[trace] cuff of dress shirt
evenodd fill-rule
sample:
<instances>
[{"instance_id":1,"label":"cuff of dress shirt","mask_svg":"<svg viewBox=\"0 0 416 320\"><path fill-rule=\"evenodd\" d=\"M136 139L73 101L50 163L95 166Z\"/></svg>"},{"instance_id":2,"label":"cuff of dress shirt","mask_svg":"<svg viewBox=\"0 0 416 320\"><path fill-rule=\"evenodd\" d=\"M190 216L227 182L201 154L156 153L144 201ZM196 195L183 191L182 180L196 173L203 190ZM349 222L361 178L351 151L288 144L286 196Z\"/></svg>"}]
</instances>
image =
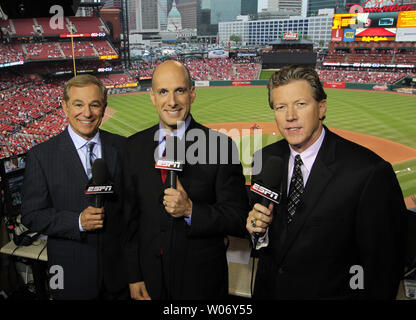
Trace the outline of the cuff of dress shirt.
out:
<instances>
[{"instance_id":1,"label":"cuff of dress shirt","mask_svg":"<svg viewBox=\"0 0 416 320\"><path fill-rule=\"evenodd\" d=\"M190 227L191 225L192 211L191 212L189 217L186 217L184 218L186 222Z\"/></svg>"},{"instance_id":2,"label":"cuff of dress shirt","mask_svg":"<svg viewBox=\"0 0 416 320\"><path fill-rule=\"evenodd\" d=\"M268 245L269 240L268 233L268 229L267 229L265 234L258 238L256 245L255 250L259 250L264 247L267 247ZM255 240L253 235L252 234L251 239L253 244L255 244Z\"/></svg>"},{"instance_id":3,"label":"cuff of dress shirt","mask_svg":"<svg viewBox=\"0 0 416 320\"><path fill-rule=\"evenodd\" d=\"M81 214L79 216L79 228L80 232L85 232L85 231L82 227L81 223L81 219L82 211Z\"/></svg>"}]
</instances>

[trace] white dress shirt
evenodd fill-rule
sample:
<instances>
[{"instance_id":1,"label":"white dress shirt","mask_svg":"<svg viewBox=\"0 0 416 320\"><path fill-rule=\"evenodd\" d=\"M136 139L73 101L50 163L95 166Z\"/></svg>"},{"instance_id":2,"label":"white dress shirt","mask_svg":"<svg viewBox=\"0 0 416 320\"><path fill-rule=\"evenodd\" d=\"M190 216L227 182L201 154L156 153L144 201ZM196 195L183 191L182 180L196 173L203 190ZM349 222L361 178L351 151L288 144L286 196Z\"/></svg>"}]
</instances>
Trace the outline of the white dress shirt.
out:
<instances>
[{"instance_id":1,"label":"white dress shirt","mask_svg":"<svg viewBox=\"0 0 416 320\"><path fill-rule=\"evenodd\" d=\"M82 164L84 168L85 173L87 174L86 152L87 152L86 148L84 147L86 143L91 142L95 142L95 144L92 151L96 158L102 158L102 147L100 138L98 130L96 134L91 140L87 140L83 138L73 131L70 125L68 125L68 132L74 144ZM84 230L81 225L81 217L82 211L79 216L79 229L82 233Z\"/></svg>"},{"instance_id":2,"label":"white dress shirt","mask_svg":"<svg viewBox=\"0 0 416 320\"><path fill-rule=\"evenodd\" d=\"M183 126L183 124L178 125L177 130L174 132L170 132L162 128L161 124L159 122L159 127L158 134L159 132L158 142L159 140L158 149L158 154L159 158L162 158L166 147L166 141L165 137L168 136L176 136L180 139L182 140L189 125L191 121L191 116L189 115L186 120ZM189 217L184 217L184 218L186 222L190 227L191 224L192 210Z\"/></svg>"},{"instance_id":3,"label":"white dress shirt","mask_svg":"<svg viewBox=\"0 0 416 320\"><path fill-rule=\"evenodd\" d=\"M309 147L301 153L297 153L289 144L290 152L288 167L287 194L289 191L290 183L293 172L295 157L299 154L301 158L303 163L301 167L303 177L303 181L305 188L307 183L309 176L318 153L322 145L325 135L325 130L323 127L321 133L317 140ZM268 228L265 234L261 237L258 240L256 247L257 250L267 246L268 244Z\"/></svg>"}]
</instances>

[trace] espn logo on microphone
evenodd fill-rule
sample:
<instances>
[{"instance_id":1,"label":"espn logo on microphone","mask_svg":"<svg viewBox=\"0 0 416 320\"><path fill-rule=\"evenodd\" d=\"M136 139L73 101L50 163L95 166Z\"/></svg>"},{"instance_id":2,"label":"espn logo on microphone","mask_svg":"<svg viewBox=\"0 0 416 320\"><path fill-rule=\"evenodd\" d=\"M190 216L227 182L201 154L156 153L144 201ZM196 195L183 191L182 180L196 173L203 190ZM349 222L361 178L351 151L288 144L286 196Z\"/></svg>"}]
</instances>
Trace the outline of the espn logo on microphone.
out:
<instances>
[{"instance_id":1,"label":"espn logo on microphone","mask_svg":"<svg viewBox=\"0 0 416 320\"><path fill-rule=\"evenodd\" d=\"M269 200L278 204L280 201L280 194L277 192L271 190L260 185L256 183L250 187L250 190L260 195Z\"/></svg>"},{"instance_id":2,"label":"espn logo on microphone","mask_svg":"<svg viewBox=\"0 0 416 320\"><path fill-rule=\"evenodd\" d=\"M178 161L166 160L157 160L157 161L155 164L155 168L162 169L178 171L182 171L183 170L183 166L182 162Z\"/></svg>"},{"instance_id":3,"label":"espn logo on microphone","mask_svg":"<svg viewBox=\"0 0 416 320\"><path fill-rule=\"evenodd\" d=\"M101 186L90 186L85 190L85 194L106 194L113 193L113 186L111 185L105 185Z\"/></svg>"}]
</instances>

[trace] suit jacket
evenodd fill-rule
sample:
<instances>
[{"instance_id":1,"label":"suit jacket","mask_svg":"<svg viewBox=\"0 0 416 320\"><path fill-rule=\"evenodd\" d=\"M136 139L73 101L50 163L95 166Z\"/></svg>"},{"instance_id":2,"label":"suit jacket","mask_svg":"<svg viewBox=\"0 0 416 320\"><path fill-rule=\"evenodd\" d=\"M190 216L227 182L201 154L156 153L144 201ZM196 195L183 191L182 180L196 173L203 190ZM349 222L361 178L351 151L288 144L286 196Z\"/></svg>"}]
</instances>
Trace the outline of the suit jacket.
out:
<instances>
[{"instance_id":1,"label":"suit jacket","mask_svg":"<svg viewBox=\"0 0 416 320\"><path fill-rule=\"evenodd\" d=\"M188 154L193 153L202 159L215 158L217 164L191 164L187 158L182 172L177 175L193 204L191 223L190 227L183 218L173 218L165 211L162 201L165 187L162 182L160 170L155 168L155 150L158 145L158 125L133 135L128 139L125 158L126 188L128 195L126 202L126 211L129 216L129 225L127 250L129 275L129 283L144 281L147 289L152 299L222 299L228 294L228 270L224 240L225 235L244 236L245 218L248 212L248 201L242 169L235 146L229 138L205 127L192 120L185 134L187 140L185 148ZM220 157L226 150L230 156L233 149L237 153L233 159L235 164L219 164ZM221 136L225 142L225 148L219 152L219 145L215 140ZM230 157L224 161L229 162Z\"/></svg>"},{"instance_id":2,"label":"suit jacket","mask_svg":"<svg viewBox=\"0 0 416 320\"><path fill-rule=\"evenodd\" d=\"M105 200L105 219L103 229L93 232L79 232L79 214L92 203L92 197L84 194L88 179L81 161L67 129L62 133L51 139L32 148L28 153L23 190L22 221L29 229L48 235L47 245L49 266L58 265L63 267L64 275L64 289L52 290L53 296L58 299L91 299L97 297L100 288L104 284L107 291L116 292L127 286L125 275L121 242L121 237L124 226L122 213L121 190L122 186L121 151L125 141L123 137L100 130L100 137L102 145L102 154L107 164L116 193Z\"/></svg>"},{"instance_id":3,"label":"suit jacket","mask_svg":"<svg viewBox=\"0 0 416 320\"><path fill-rule=\"evenodd\" d=\"M400 187L390 164L369 150L342 138L326 129L326 135L312 168L299 206L289 227L286 222L287 212L287 192L288 162L290 151L286 139L265 147L262 151L262 160L259 151L254 157L254 161L263 161L263 165L269 156L280 156L284 161L282 184L283 199L281 204L274 209L274 218L269 229L270 245L261 250L253 297L260 299L344 299L351 298L374 299L393 299L396 295L400 278L404 270L403 260L404 244L402 236L403 220L406 209ZM354 285L358 284L363 280L364 288L355 290L350 287L350 281ZM261 183L263 178L260 174L252 178L253 182ZM355 266L362 266L363 278L359 274Z\"/></svg>"}]
</instances>

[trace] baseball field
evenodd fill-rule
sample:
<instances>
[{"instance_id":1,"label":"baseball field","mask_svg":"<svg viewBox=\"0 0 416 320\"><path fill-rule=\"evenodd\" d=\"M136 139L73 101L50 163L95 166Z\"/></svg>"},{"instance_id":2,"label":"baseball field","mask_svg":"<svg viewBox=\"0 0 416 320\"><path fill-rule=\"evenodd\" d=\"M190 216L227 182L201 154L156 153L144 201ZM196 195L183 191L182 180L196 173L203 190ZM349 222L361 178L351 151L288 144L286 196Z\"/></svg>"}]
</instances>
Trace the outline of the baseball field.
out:
<instances>
[{"instance_id":1,"label":"baseball field","mask_svg":"<svg viewBox=\"0 0 416 320\"><path fill-rule=\"evenodd\" d=\"M371 149L388 161L392 163L397 175L405 197L416 195L416 97L392 93L383 92L334 89L326 89L328 96L328 107L325 125L339 134ZM212 128L239 129L248 129L255 124L262 130L261 145L269 144L282 138L275 126L273 114L268 105L266 87L216 87L214 88L197 88L197 96L192 108L192 114L196 120ZM105 122L102 127L107 130L127 137L138 131L148 128L158 121L158 116L150 100L148 93L113 96L109 96ZM233 136L242 154L247 150L251 155L260 145L253 142L259 141L257 134L260 130L251 130L251 134L238 134ZM250 166L248 162L243 160L243 165Z\"/></svg>"}]
</instances>

